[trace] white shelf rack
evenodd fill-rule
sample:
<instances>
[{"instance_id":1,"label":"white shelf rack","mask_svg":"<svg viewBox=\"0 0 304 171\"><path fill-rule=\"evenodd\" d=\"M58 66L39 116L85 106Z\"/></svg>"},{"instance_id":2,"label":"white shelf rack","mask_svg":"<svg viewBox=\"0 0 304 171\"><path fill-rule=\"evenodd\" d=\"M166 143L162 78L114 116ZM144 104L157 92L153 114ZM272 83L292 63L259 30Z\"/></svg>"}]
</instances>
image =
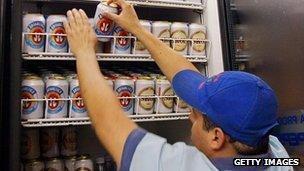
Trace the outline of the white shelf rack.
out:
<instances>
[{"instance_id":1,"label":"white shelf rack","mask_svg":"<svg viewBox=\"0 0 304 171\"><path fill-rule=\"evenodd\" d=\"M21 121L21 125L24 127L42 127L61 126L73 126L90 125L91 123L90 119L88 118L59 118L57 119L30 119L25 121ZM168 114L160 114L140 115L129 115L129 118L136 122L140 122L159 121L165 121L180 120L184 120L188 119L189 113L170 113Z\"/></svg>"},{"instance_id":2,"label":"white shelf rack","mask_svg":"<svg viewBox=\"0 0 304 171\"><path fill-rule=\"evenodd\" d=\"M166 0L161 1L159 0L128 0L127 2L135 6L143 7L158 8L166 8L189 9L202 11L205 9L206 5L206 1L201 2L203 3L184 2L186 1ZM24 0L22 1L29 2L58 2L71 3L75 2L86 3L98 3L101 1L97 0Z\"/></svg>"}]
</instances>

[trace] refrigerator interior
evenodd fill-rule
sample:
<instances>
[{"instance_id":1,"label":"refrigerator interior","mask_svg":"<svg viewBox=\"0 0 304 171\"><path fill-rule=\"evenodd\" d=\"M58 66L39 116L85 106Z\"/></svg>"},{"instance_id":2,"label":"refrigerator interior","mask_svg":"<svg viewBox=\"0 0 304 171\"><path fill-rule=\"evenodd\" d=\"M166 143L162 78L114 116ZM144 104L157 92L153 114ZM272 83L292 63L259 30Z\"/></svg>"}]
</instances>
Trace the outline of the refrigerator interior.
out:
<instances>
[{"instance_id":1,"label":"refrigerator interior","mask_svg":"<svg viewBox=\"0 0 304 171\"><path fill-rule=\"evenodd\" d=\"M21 164L15 161L20 161L20 133L26 126L20 124L20 103L19 92L21 79L20 73L22 69L35 70L35 67L42 66L49 68L59 67L75 70L75 60L31 60L21 59L22 25L22 14L31 13L41 13L45 15L60 14L65 14L67 10L74 8L85 10L89 17L93 17L98 1L72 1L56 0L44 1L26 0L28 1L15 2L13 9L14 13L12 27L13 41L12 45L16 48L11 49L13 52L10 65L13 66L10 75L16 79L11 79L10 84L16 88L15 92L10 94L15 95L10 100L12 106L10 111L16 114L10 118L10 142L13 142L10 147L10 165L9 163L10 170L18 170ZM175 8L157 8L150 6L146 7L136 6L136 10L140 19L152 20L188 22L199 23L205 23L207 26L207 37L210 43L207 53L207 62L193 62L198 69L203 73L210 76L223 71L223 61L222 57L220 27L217 1L208 1L203 12L199 10ZM138 122L139 125L145 129L168 139L168 142L173 143L179 141L190 143L190 133L191 125L188 120L183 120L178 119L167 121L160 121ZM77 149L79 154L90 154L93 159L100 156L103 156L106 152L99 143L94 133L93 128L89 125L77 126L78 140L78 147ZM101 68L110 68L114 66L119 68L140 67L151 67L157 69L155 62L113 61L100 61ZM42 125L35 128L40 129L46 125Z\"/></svg>"}]
</instances>

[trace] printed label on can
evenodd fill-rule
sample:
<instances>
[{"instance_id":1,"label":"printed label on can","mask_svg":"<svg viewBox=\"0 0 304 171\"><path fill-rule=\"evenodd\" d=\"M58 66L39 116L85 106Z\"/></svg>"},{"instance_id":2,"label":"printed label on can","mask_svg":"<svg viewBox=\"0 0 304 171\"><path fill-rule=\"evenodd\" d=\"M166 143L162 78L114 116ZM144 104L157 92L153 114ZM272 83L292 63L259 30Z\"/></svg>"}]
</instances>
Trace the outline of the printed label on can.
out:
<instances>
[{"instance_id":1,"label":"printed label on can","mask_svg":"<svg viewBox=\"0 0 304 171\"><path fill-rule=\"evenodd\" d=\"M29 46L34 49L39 49L43 47L44 45L44 36L42 35L36 35L32 34L30 35L26 35L26 39L25 42L27 46ZM27 25L27 31L29 33L44 33L44 29L45 27L43 22L39 21L35 21Z\"/></svg>"},{"instance_id":2,"label":"printed label on can","mask_svg":"<svg viewBox=\"0 0 304 171\"><path fill-rule=\"evenodd\" d=\"M118 97L132 97L133 88L132 87L127 85L125 85L118 87L116 90L117 94L118 92ZM132 100L134 99L120 99L120 101L121 107L125 110L123 111L128 111L133 107Z\"/></svg>"},{"instance_id":3,"label":"printed label on can","mask_svg":"<svg viewBox=\"0 0 304 171\"><path fill-rule=\"evenodd\" d=\"M44 132L42 133L41 144L41 151L44 153L46 153L52 149L56 142L54 141L56 141L55 138L57 137L52 137L48 132Z\"/></svg>"},{"instance_id":4,"label":"printed label on can","mask_svg":"<svg viewBox=\"0 0 304 171\"><path fill-rule=\"evenodd\" d=\"M49 40L49 42L50 46L56 49L62 49L66 47L67 45L67 40L65 36L55 35L53 35ZM65 34L65 28L64 30L63 22L57 22L53 23L50 27L50 33L55 34Z\"/></svg>"},{"instance_id":5,"label":"printed label on can","mask_svg":"<svg viewBox=\"0 0 304 171\"><path fill-rule=\"evenodd\" d=\"M169 38L170 37L170 33L169 29L164 29L166 30L163 30L160 32L158 37L161 38ZM165 44L170 45L170 40L162 40Z\"/></svg>"},{"instance_id":6,"label":"printed label on can","mask_svg":"<svg viewBox=\"0 0 304 171\"><path fill-rule=\"evenodd\" d=\"M193 50L197 51L198 52L203 52L205 49L205 45L204 41L203 41L206 37L205 33L203 31L199 31L195 33L194 33L192 37L190 38L194 39L193 44ZM200 40L195 40L195 39L199 39Z\"/></svg>"},{"instance_id":7,"label":"printed label on can","mask_svg":"<svg viewBox=\"0 0 304 171\"><path fill-rule=\"evenodd\" d=\"M162 97L162 102L165 107L168 108L172 108L173 106L173 98L171 97L164 97L163 99ZM164 96L172 96L174 95L173 90L170 86L169 88L165 89L163 95Z\"/></svg>"},{"instance_id":8,"label":"printed label on can","mask_svg":"<svg viewBox=\"0 0 304 171\"><path fill-rule=\"evenodd\" d=\"M77 100L73 100L72 105L72 109L73 111L78 113L82 113L86 112L86 107L85 109L84 101L81 99ZM81 95L80 91L80 87L78 86L74 87L71 91L72 91L72 98L82 98Z\"/></svg>"},{"instance_id":9,"label":"printed label on can","mask_svg":"<svg viewBox=\"0 0 304 171\"><path fill-rule=\"evenodd\" d=\"M54 86L50 86L46 88L47 97L48 99L52 99L48 101L48 113L51 114L56 114L62 111L62 110L64 106L64 101L54 100L53 99L61 99L62 97L63 91L60 87Z\"/></svg>"},{"instance_id":10,"label":"printed label on can","mask_svg":"<svg viewBox=\"0 0 304 171\"><path fill-rule=\"evenodd\" d=\"M32 141L30 137L31 136L29 136L25 134L22 135L21 144L22 149L21 147L21 153L23 156L27 155L30 151L32 147Z\"/></svg>"},{"instance_id":11,"label":"printed label on can","mask_svg":"<svg viewBox=\"0 0 304 171\"><path fill-rule=\"evenodd\" d=\"M68 151L76 151L77 145L77 141L76 132L74 131L67 131L63 136L63 148Z\"/></svg>"},{"instance_id":12,"label":"printed label on can","mask_svg":"<svg viewBox=\"0 0 304 171\"><path fill-rule=\"evenodd\" d=\"M114 27L114 22L111 20L102 16L102 14L99 14L98 17L98 21L97 21L95 30L96 34L101 35L111 35Z\"/></svg>"},{"instance_id":13,"label":"printed label on can","mask_svg":"<svg viewBox=\"0 0 304 171\"><path fill-rule=\"evenodd\" d=\"M33 88L29 86L22 86L21 93L21 98L24 99L37 99L37 91ZM38 103L33 101L23 101L22 108L22 114L28 115L29 114L30 114L36 110L38 106Z\"/></svg>"},{"instance_id":14,"label":"printed label on can","mask_svg":"<svg viewBox=\"0 0 304 171\"><path fill-rule=\"evenodd\" d=\"M117 38L116 41L115 48L119 50L125 50L129 49L131 45L131 41L130 38L126 38L120 37L122 38ZM122 27L115 27L114 34L116 36L129 36L129 33L121 28Z\"/></svg>"},{"instance_id":15,"label":"printed label on can","mask_svg":"<svg viewBox=\"0 0 304 171\"><path fill-rule=\"evenodd\" d=\"M139 104L143 109L147 110L151 110L153 108L154 104L154 99L152 98L140 98L139 103ZM154 93L154 88L152 87L148 87L144 89L139 92L139 96L152 96Z\"/></svg>"},{"instance_id":16,"label":"printed label on can","mask_svg":"<svg viewBox=\"0 0 304 171\"><path fill-rule=\"evenodd\" d=\"M45 171L61 171L55 168L49 167L45 169L47 170Z\"/></svg>"},{"instance_id":17,"label":"printed label on can","mask_svg":"<svg viewBox=\"0 0 304 171\"><path fill-rule=\"evenodd\" d=\"M174 49L174 50L178 51L182 51L186 49L187 45L186 41L184 40L175 40L175 44L174 41L172 41L172 45ZM187 34L182 30L178 30L174 32L173 32L171 37L175 39L185 39L187 38Z\"/></svg>"}]
</instances>

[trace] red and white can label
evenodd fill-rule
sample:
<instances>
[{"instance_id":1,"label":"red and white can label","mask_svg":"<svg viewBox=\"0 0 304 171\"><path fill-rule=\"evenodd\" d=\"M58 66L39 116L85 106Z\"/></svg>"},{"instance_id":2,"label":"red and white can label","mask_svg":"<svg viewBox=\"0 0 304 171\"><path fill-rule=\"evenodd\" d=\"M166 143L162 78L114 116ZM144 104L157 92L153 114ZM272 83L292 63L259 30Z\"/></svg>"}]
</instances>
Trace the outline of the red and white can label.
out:
<instances>
[{"instance_id":1,"label":"red and white can label","mask_svg":"<svg viewBox=\"0 0 304 171\"><path fill-rule=\"evenodd\" d=\"M48 101L48 108L47 110L49 114L55 114L60 113L63 109L64 105L64 101L60 101L55 99L60 99L64 97L62 97L63 91L60 87L54 86L50 86L46 88L47 99L52 99Z\"/></svg>"},{"instance_id":2,"label":"red and white can label","mask_svg":"<svg viewBox=\"0 0 304 171\"><path fill-rule=\"evenodd\" d=\"M132 87L127 85L125 85L118 87L116 90L117 94L118 92L118 97L132 97L133 89ZM129 98L125 99L125 98L121 99L120 100L120 104L124 111L126 112L132 109L133 105L133 99Z\"/></svg>"},{"instance_id":3,"label":"red and white can label","mask_svg":"<svg viewBox=\"0 0 304 171\"><path fill-rule=\"evenodd\" d=\"M116 42L115 47L117 50L124 51L129 49L131 45L131 40L130 38L126 38L124 37L131 35L126 31L121 28L122 27L116 26L114 30L114 35L117 36L124 36L122 37L116 38Z\"/></svg>"},{"instance_id":4,"label":"red and white can label","mask_svg":"<svg viewBox=\"0 0 304 171\"><path fill-rule=\"evenodd\" d=\"M25 43L28 47L29 46L34 49L38 49L43 48L44 44L44 37L45 36L41 35L29 34L31 35L26 35ZM43 22L39 21L35 21L29 24L28 24L27 28L29 33L44 33L45 27Z\"/></svg>"},{"instance_id":5,"label":"red and white can label","mask_svg":"<svg viewBox=\"0 0 304 171\"><path fill-rule=\"evenodd\" d=\"M87 111L86 110L84 102L82 99L78 99L80 100L73 100L72 106L72 110L75 112L79 113L83 113ZM80 91L80 87L78 86L75 87L71 90L72 94L72 98L82 98Z\"/></svg>"},{"instance_id":6,"label":"red and white can label","mask_svg":"<svg viewBox=\"0 0 304 171\"><path fill-rule=\"evenodd\" d=\"M53 35L49 40L49 45L55 49L57 49L59 50L67 47L67 40L65 36L55 35ZM50 32L53 34L66 34L65 31L63 24L63 22L57 22L53 23L50 27Z\"/></svg>"},{"instance_id":7,"label":"red and white can label","mask_svg":"<svg viewBox=\"0 0 304 171\"><path fill-rule=\"evenodd\" d=\"M37 91L33 88L29 86L22 86L21 93L21 99L37 99ZM38 106L38 103L33 101L23 101L22 108L22 114L28 115L29 114L30 114L36 110Z\"/></svg>"},{"instance_id":8,"label":"red and white can label","mask_svg":"<svg viewBox=\"0 0 304 171\"><path fill-rule=\"evenodd\" d=\"M114 22L111 20L102 16L102 14L99 14L98 17L99 21L98 19L96 26L95 31L97 35L107 36L112 34L114 26Z\"/></svg>"}]
</instances>

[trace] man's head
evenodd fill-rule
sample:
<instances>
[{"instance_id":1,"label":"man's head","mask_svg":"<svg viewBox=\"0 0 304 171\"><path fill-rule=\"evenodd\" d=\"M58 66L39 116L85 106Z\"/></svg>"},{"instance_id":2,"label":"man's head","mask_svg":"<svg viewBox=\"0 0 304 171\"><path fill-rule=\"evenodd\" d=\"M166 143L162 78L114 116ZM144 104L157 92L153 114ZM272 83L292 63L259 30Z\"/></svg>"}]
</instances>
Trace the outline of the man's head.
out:
<instances>
[{"instance_id":1,"label":"man's head","mask_svg":"<svg viewBox=\"0 0 304 171\"><path fill-rule=\"evenodd\" d=\"M173 87L177 95L194 108L190 115L190 119L193 123L191 136L193 143L209 157L221 157L239 155L261 154L267 152L268 142L268 135L270 130L277 125L276 119L277 103L273 90L262 80L254 75L242 72L224 72L208 79L196 72L189 70L184 70L175 75L173 82Z\"/></svg>"}]
</instances>

